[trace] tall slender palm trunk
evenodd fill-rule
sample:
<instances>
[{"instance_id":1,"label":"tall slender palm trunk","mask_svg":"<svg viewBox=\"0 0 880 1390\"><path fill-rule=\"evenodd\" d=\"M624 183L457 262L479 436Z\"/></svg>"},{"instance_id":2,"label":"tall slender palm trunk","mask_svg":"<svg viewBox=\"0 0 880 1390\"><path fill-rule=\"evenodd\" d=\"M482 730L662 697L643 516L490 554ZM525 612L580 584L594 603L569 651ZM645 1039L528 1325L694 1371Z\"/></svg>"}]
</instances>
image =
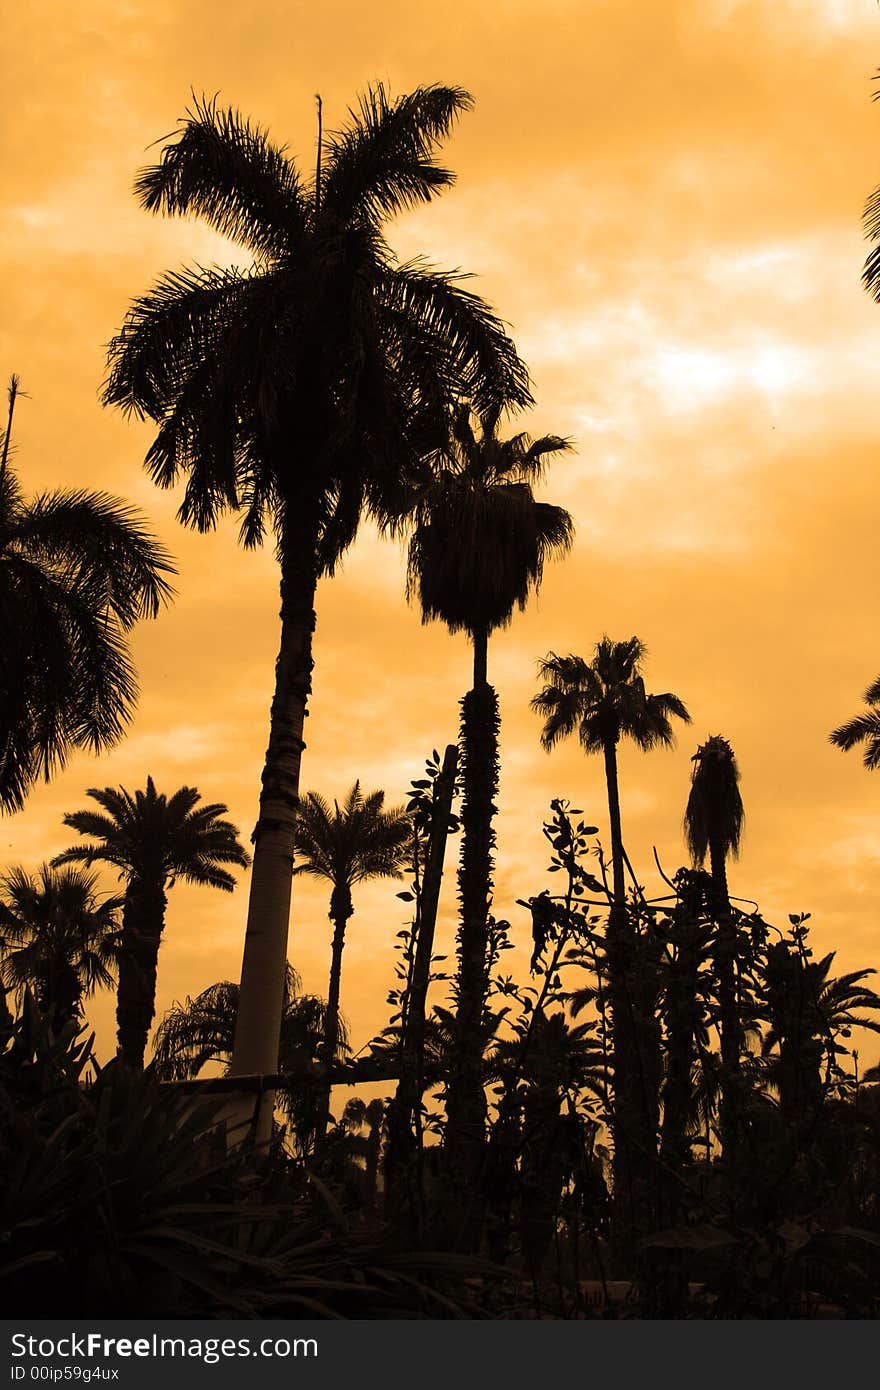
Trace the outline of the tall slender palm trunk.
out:
<instances>
[{"instance_id":1,"label":"tall slender palm trunk","mask_svg":"<svg viewBox=\"0 0 880 1390\"><path fill-rule=\"evenodd\" d=\"M487 1111L483 1077L483 1014L487 989L488 916L491 901L494 837L493 820L498 779L498 745L499 715L497 695L486 679L486 632L474 635L474 687L462 700L462 843L459 879L461 922L458 937L458 990L455 1038L447 1095L446 1148L450 1173L471 1213L460 1239L465 1248L474 1244L478 1233L479 1180L483 1162Z\"/></svg>"},{"instance_id":2,"label":"tall slender palm trunk","mask_svg":"<svg viewBox=\"0 0 880 1390\"><path fill-rule=\"evenodd\" d=\"M669 968L670 974L666 992L667 1067L663 1093L663 1116L661 1138L661 1151L665 1171L672 1180L666 1184L668 1194L663 1224L673 1225L678 1216L683 1190L680 1178L690 1156L690 1144L687 1132L692 1100L691 1074L696 1053L695 1040L702 1013L698 992L701 951L701 934L698 921L683 916L676 929L676 956Z\"/></svg>"},{"instance_id":3,"label":"tall slender palm trunk","mask_svg":"<svg viewBox=\"0 0 880 1390\"><path fill-rule=\"evenodd\" d=\"M742 1035L735 971L736 943L736 925L730 902L726 871L726 855L723 845L714 839L710 841L710 861L714 892L714 913L716 924L715 968L717 976L720 1026L721 1072L720 1128L723 1158L728 1161L734 1158L737 1144Z\"/></svg>"},{"instance_id":4,"label":"tall slender palm trunk","mask_svg":"<svg viewBox=\"0 0 880 1390\"><path fill-rule=\"evenodd\" d=\"M316 1135L319 1141L325 1134L329 1120L331 1093L330 1075L336 1055L339 1027L339 1006L341 982L341 967L347 924L353 914L353 906L350 889L343 885L334 887L331 897L330 917L334 924L326 1011L322 1061L327 1073L327 1082L322 1088L316 1123Z\"/></svg>"},{"instance_id":5,"label":"tall slender palm trunk","mask_svg":"<svg viewBox=\"0 0 880 1390\"><path fill-rule=\"evenodd\" d=\"M614 1093L612 1112L614 1197L622 1248L628 1252L635 1237L650 1231L653 1218L658 1112L658 1098L654 1072L655 1024L651 991L645 987L638 940L631 926L625 900L624 856L621 827L616 741L609 739L603 745L611 832L612 866L612 899L606 939L612 1024Z\"/></svg>"},{"instance_id":6,"label":"tall slender palm trunk","mask_svg":"<svg viewBox=\"0 0 880 1390\"><path fill-rule=\"evenodd\" d=\"M304 726L311 687L312 655L317 579L317 523L288 527L282 541L281 636L259 807L259 817L253 835L254 851L236 1030L230 1073L234 1075L271 1075L277 1072L290 910L296 812L298 801ZM263 1091L255 1123L257 1143L266 1144L271 1135L275 1091ZM253 1098L244 1094L231 1106L228 1118L232 1138L240 1137L253 1116Z\"/></svg>"},{"instance_id":7,"label":"tall slender palm trunk","mask_svg":"<svg viewBox=\"0 0 880 1390\"><path fill-rule=\"evenodd\" d=\"M122 929L122 946L119 963L116 1018L119 1053L123 1065L132 1072L142 1072L147 1041L155 1013L158 955L164 923L167 901L162 880L151 882L133 879L126 890Z\"/></svg>"},{"instance_id":8,"label":"tall slender palm trunk","mask_svg":"<svg viewBox=\"0 0 880 1390\"><path fill-rule=\"evenodd\" d=\"M81 1009L82 988L76 968L63 956L48 961L37 990L37 1002L56 1036L73 1019L80 1015Z\"/></svg>"}]
</instances>

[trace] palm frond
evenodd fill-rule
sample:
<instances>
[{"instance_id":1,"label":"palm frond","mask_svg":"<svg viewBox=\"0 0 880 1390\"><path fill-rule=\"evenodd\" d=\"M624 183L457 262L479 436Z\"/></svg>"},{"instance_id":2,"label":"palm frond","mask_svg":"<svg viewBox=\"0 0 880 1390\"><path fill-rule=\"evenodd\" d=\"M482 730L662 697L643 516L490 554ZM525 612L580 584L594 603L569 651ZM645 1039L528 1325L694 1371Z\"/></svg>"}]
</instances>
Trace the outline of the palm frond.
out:
<instances>
[{"instance_id":1,"label":"palm frond","mask_svg":"<svg viewBox=\"0 0 880 1390\"><path fill-rule=\"evenodd\" d=\"M144 209L169 215L200 215L221 234L248 247L258 256L275 258L292 252L306 227L307 209L296 167L259 127L252 124L233 108L218 108L217 98L195 97L193 107L186 112L174 139L165 145L160 162L139 172L134 191Z\"/></svg>"},{"instance_id":2,"label":"palm frond","mask_svg":"<svg viewBox=\"0 0 880 1390\"><path fill-rule=\"evenodd\" d=\"M328 212L350 217L353 212L375 221L427 202L454 182L454 175L434 161L435 147L449 135L457 118L473 106L473 98L460 87L425 86L392 101L381 82L368 89L351 115L350 124L326 140L328 159L321 190L321 207Z\"/></svg>"}]
</instances>

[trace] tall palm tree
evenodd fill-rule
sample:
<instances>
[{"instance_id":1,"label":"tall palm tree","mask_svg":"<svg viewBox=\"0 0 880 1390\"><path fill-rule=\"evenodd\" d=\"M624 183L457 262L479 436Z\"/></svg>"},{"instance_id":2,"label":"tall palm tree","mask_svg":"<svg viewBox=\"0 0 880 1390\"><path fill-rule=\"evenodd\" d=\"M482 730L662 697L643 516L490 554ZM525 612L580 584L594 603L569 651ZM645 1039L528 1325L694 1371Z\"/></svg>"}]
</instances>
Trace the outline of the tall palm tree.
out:
<instances>
[{"instance_id":1,"label":"tall palm tree","mask_svg":"<svg viewBox=\"0 0 880 1390\"><path fill-rule=\"evenodd\" d=\"M14 376L9 391L9 414L0 457L0 701L0 811L18 811L38 776L50 777L76 749L102 750L117 742L133 714L138 686L125 637L139 617L154 617L172 592L166 576L175 572L165 550L149 535L138 512L106 494L78 489L42 493L26 501L8 459L14 404L20 388Z\"/></svg>"},{"instance_id":2,"label":"tall palm tree","mask_svg":"<svg viewBox=\"0 0 880 1390\"><path fill-rule=\"evenodd\" d=\"M446 1143L450 1161L467 1184L475 1182L485 1130L486 1105L483 1086L480 1020L485 1003L488 920L491 901L494 799L497 790L499 714L497 694L487 680L487 650L490 633L509 624L516 607L524 611L530 594L539 589L546 560L570 549L574 530L571 516L562 508L535 499L532 486L543 477L549 458L572 447L566 439L552 435L533 440L524 432L503 440L497 435L498 411L481 413L479 434L474 431L470 406L460 405L451 417L450 439L414 508L408 558L408 596L418 599L423 621L440 618L452 632L467 631L473 646L473 686L462 702L462 841L459 881L461 915L458 939L457 1040L447 1092Z\"/></svg>"},{"instance_id":3,"label":"tall palm tree","mask_svg":"<svg viewBox=\"0 0 880 1390\"><path fill-rule=\"evenodd\" d=\"M88 789L87 795L102 808L101 812L85 810L65 815L65 823L82 835L91 837L92 843L71 848L55 858L54 864L107 862L113 865L127 885L125 891L117 1005L118 1044L122 1061L132 1070L142 1070L147 1039L154 1015L158 954L165 922L168 889L178 878L232 892L236 881L223 865L247 866L251 859L238 840L238 829L223 817L228 809L222 803L199 805L201 795L195 788L181 787L169 798L157 792L152 778L148 776L145 790L137 790L133 795L123 788Z\"/></svg>"},{"instance_id":4,"label":"tall palm tree","mask_svg":"<svg viewBox=\"0 0 880 1390\"><path fill-rule=\"evenodd\" d=\"M194 1078L210 1063L219 1063L227 1071L233 1048L239 985L228 981L212 985L193 998L174 1003L157 1026L154 1041L153 1067L161 1080L178 1081ZM279 1086L277 1094L278 1107L286 1117L301 1149L306 1149L314 1137L319 1100L313 1071L322 1054L326 1028L326 1002L317 996L300 994L300 979L289 963L286 970L278 1071L290 1078ZM348 1047L348 1034L341 1019L337 1019L337 1046L335 1060L341 1060Z\"/></svg>"},{"instance_id":5,"label":"tall palm tree","mask_svg":"<svg viewBox=\"0 0 880 1390\"><path fill-rule=\"evenodd\" d=\"M236 111L197 101L155 165L141 172L135 189L145 209L201 217L254 255L248 270L186 269L167 276L134 304L112 346L104 400L160 425L146 462L156 484L170 488L183 472L188 479L179 515L183 522L205 532L230 508L241 512L241 542L256 547L271 530L281 568L281 636L257 823L233 1072L272 1073L276 1066L290 905L293 837L311 670L316 586L353 540L365 511L385 522L398 512L402 478L436 441L452 393L468 392L484 410L529 403L528 376L498 318L454 279L416 262L399 264L382 234L386 218L428 201L454 181L436 161L434 151L472 100L461 88L430 85L393 101L381 84L369 89L340 132L319 136L315 176L305 178L284 151ZM267 1097L262 1134L269 1131L272 1098Z\"/></svg>"},{"instance_id":6,"label":"tall palm tree","mask_svg":"<svg viewBox=\"0 0 880 1390\"><path fill-rule=\"evenodd\" d=\"M870 771L880 766L880 676L865 691L863 699L869 707L866 712L834 730L829 736L831 743L847 752L862 742L866 745L863 757L864 764Z\"/></svg>"},{"instance_id":7,"label":"tall palm tree","mask_svg":"<svg viewBox=\"0 0 880 1390\"><path fill-rule=\"evenodd\" d=\"M332 885L329 915L334 927L324 1036L323 1059L328 1070L336 1053L342 959L347 925L354 912L352 890L355 884L377 878L400 878L407 863L412 834L412 817L401 807L384 808L384 792L380 790L364 795L357 780L341 806L335 801L332 809L320 794L311 791L301 800L294 835L295 854L294 873L323 878ZM330 1096L329 1080L324 1097L323 1117L319 1115L320 1133L326 1128Z\"/></svg>"},{"instance_id":8,"label":"tall palm tree","mask_svg":"<svg viewBox=\"0 0 880 1390\"><path fill-rule=\"evenodd\" d=\"M714 960L718 989L722 1068L721 1128L723 1153L730 1160L735 1153L737 1130L737 1091L740 1083L742 1036L736 985L736 919L731 909L726 869L727 857L738 855L744 821L744 809L739 787L740 774L732 748L722 736L713 736L700 746L693 758L692 785L684 817L685 838L695 867L701 868L708 854L714 891L714 914L716 925Z\"/></svg>"},{"instance_id":9,"label":"tall palm tree","mask_svg":"<svg viewBox=\"0 0 880 1390\"><path fill-rule=\"evenodd\" d=\"M34 876L17 866L0 878L0 983L12 989L32 988L36 1001L56 1033L69 1022L82 1016L82 1001L98 988L113 986L119 949L119 913L123 900L119 897L98 898L97 876L76 868L56 869L44 863Z\"/></svg>"},{"instance_id":10,"label":"tall palm tree","mask_svg":"<svg viewBox=\"0 0 880 1390\"><path fill-rule=\"evenodd\" d=\"M655 1073L653 995L637 939L630 926L626 904L617 757L617 746L626 737L644 751L673 744L672 717L691 722L683 702L673 693L647 694L641 669L646 650L638 636L616 643L605 637L599 642L590 663L580 656L551 654L538 665L545 687L532 701L532 708L546 718L540 740L548 751L563 737L576 732L585 752L603 754L611 830L612 898L606 941L614 1054L613 1136L615 1197L620 1211L628 1208L630 1230L645 1229L657 1135L658 1099L654 1086L644 1080Z\"/></svg>"}]
</instances>

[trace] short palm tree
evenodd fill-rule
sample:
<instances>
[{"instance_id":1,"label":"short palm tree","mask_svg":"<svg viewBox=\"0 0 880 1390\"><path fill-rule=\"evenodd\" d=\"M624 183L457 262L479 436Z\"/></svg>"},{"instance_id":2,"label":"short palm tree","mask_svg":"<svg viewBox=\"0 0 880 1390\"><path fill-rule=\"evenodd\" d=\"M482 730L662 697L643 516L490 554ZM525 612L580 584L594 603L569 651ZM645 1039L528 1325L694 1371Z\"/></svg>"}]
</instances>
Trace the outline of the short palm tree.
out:
<instances>
[{"instance_id":1,"label":"short palm tree","mask_svg":"<svg viewBox=\"0 0 880 1390\"><path fill-rule=\"evenodd\" d=\"M764 974L764 993L768 1026L762 1042L762 1052L769 1060L768 1071L772 1083L778 1091L781 1111L794 1120L809 1120L825 1097L821 1067L824 1056L829 1080L834 1065L838 1034L848 1038L853 1028L863 1028L880 1034L880 1021L863 1012L880 1010L880 995L863 982L876 971L867 968L835 977L830 974L835 955L833 951L818 961L805 958L804 954L783 941L769 947Z\"/></svg>"},{"instance_id":2,"label":"short palm tree","mask_svg":"<svg viewBox=\"0 0 880 1390\"><path fill-rule=\"evenodd\" d=\"M205 1066L220 1063L226 1071L232 1055L239 988L238 983L222 982L212 985L193 998L172 1005L157 1026L154 1041L153 1067L161 1080L180 1081L198 1077ZM302 1150L313 1140L321 1091L314 1083L313 1068L321 1058L326 1030L326 1003L321 997L300 994L300 980L289 964L286 971L278 1072L290 1080L280 1085L276 1094L279 1108L286 1117ZM347 1031L338 1018L336 1061L341 1060L348 1047Z\"/></svg>"},{"instance_id":3,"label":"short palm tree","mask_svg":"<svg viewBox=\"0 0 880 1390\"><path fill-rule=\"evenodd\" d=\"M729 1160L735 1152L737 1128L737 1094L739 1085L742 1035L736 984L736 920L731 910L726 869L727 858L738 855L744 821L744 810L739 787L740 775L732 748L724 737L714 736L698 747L693 759L692 783L684 820L686 841L695 867L701 868L708 854L714 891L714 913L716 924L714 959L718 990L722 1067L721 1127L723 1152Z\"/></svg>"},{"instance_id":4,"label":"short palm tree","mask_svg":"<svg viewBox=\"0 0 880 1390\"><path fill-rule=\"evenodd\" d=\"M545 688L532 700L532 708L545 717L541 740L548 751L563 737L576 732L585 752L603 754L611 831L612 901L606 938L614 1047L614 1172L616 1200L629 1204L631 1226L637 1229L645 1217L640 1213L650 1184L651 1157L656 1151L658 1098L651 1087L642 1083L643 1076L655 1074L654 1058L644 1056L653 1035L653 1018L644 1017L652 990L640 987L645 965L638 960L638 943L629 926L626 904L617 757L619 740L628 738L644 751L673 744L672 717L691 722L683 702L673 693L647 694L640 667L647 651L637 636L620 643L602 637L590 662L577 655L551 655L538 666Z\"/></svg>"},{"instance_id":5,"label":"short palm tree","mask_svg":"<svg viewBox=\"0 0 880 1390\"><path fill-rule=\"evenodd\" d=\"M487 649L490 633L509 624L515 608L525 609L530 593L538 591L547 559L567 552L573 540L573 521L565 509L535 499L533 489L553 456L572 447L566 439L551 435L534 440L522 432L504 440L497 435L498 412L483 413L475 434L471 408L461 404L451 417L450 439L414 508L408 558L408 595L418 600L423 620L441 619L452 632L467 631L473 645L473 687L462 702L462 842L459 878L461 917L458 946L457 1041L447 1093L446 1149L465 1182L475 1180L484 1134L486 1109L482 1078L481 1017L485 1004L488 921L491 902L494 798L497 791L499 715L497 695L487 680Z\"/></svg>"},{"instance_id":6,"label":"short palm tree","mask_svg":"<svg viewBox=\"0 0 880 1390\"><path fill-rule=\"evenodd\" d=\"M133 1070L142 1070L147 1037L154 1017L158 954L165 923L166 891L178 878L232 892L236 880L222 865L248 866L249 856L238 840L238 829L224 818L227 808L222 803L199 805L201 795L195 788L182 787L169 798L157 792L151 776L144 789L131 794L123 788L90 789L87 793L102 811L85 810L65 815L65 824L93 841L66 851L53 860L54 864L109 862L126 883L119 971L117 1018L119 1053L125 1065Z\"/></svg>"},{"instance_id":7,"label":"short palm tree","mask_svg":"<svg viewBox=\"0 0 880 1390\"><path fill-rule=\"evenodd\" d=\"M472 99L460 88L430 85L392 101L382 84L370 88L342 130L319 138L315 177L304 176L283 149L235 111L198 101L165 147L160 162L139 174L136 193L149 211L202 217L254 256L249 270L190 268L167 276L134 304L111 348L105 401L154 420L160 428L146 460L153 479L166 488L187 475L181 521L205 532L230 508L241 513L241 541L255 547L271 531L281 569L281 635L254 851L233 1072L271 1073L276 1069L290 906L293 839L311 670L316 586L353 540L364 512L384 522L399 514L402 479L437 442L452 393L468 392L485 410L529 402L528 376L499 320L454 278L415 262L399 264L382 234L386 219L428 201L454 181L434 153ZM269 1131L271 1099L267 1097L263 1135Z\"/></svg>"},{"instance_id":8,"label":"short palm tree","mask_svg":"<svg viewBox=\"0 0 880 1390\"><path fill-rule=\"evenodd\" d=\"M323 1051L323 1060L328 1070L336 1053L342 959L347 925L354 912L352 890L355 884L377 878L401 878L407 862L412 838L412 817L401 807L384 808L384 792L380 790L364 795L357 780L342 805L335 801L332 810L328 802L316 792L308 792L301 802L295 829L294 873L323 878L332 885L329 916L334 926ZM325 1095L323 1129L326 1125L330 1093L329 1082Z\"/></svg>"},{"instance_id":9,"label":"short palm tree","mask_svg":"<svg viewBox=\"0 0 880 1390\"><path fill-rule=\"evenodd\" d=\"M8 989L32 989L37 1003L55 1032L82 1015L82 1001L99 988L113 986L120 943L119 913L123 900L119 897L98 898L97 876L76 868L56 869L44 863L34 876L19 867L12 869L0 879L0 980Z\"/></svg>"},{"instance_id":10,"label":"short palm tree","mask_svg":"<svg viewBox=\"0 0 880 1390\"><path fill-rule=\"evenodd\" d=\"M135 509L103 493L69 489L25 499L9 461L9 443L18 382L12 378L8 424L0 457L0 698L0 811L19 811L30 788L41 775L47 778L64 765L74 748L98 751L117 743L132 716L137 696L137 683L125 636L139 618L153 616L172 593L167 577L174 572L165 550L152 538Z\"/></svg>"},{"instance_id":11,"label":"short palm tree","mask_svg":"<svg viewBox=\"0 0 880 1390\"><path fill-rule=\"evenodd\" d=\"M829 736L831 743L847 752L862 742L866 745L863 757L864 764L870 771L880 766L880 676L866 689L863 699L869 707L866 712L834 730Z\"/></svg>"}]
</instances>

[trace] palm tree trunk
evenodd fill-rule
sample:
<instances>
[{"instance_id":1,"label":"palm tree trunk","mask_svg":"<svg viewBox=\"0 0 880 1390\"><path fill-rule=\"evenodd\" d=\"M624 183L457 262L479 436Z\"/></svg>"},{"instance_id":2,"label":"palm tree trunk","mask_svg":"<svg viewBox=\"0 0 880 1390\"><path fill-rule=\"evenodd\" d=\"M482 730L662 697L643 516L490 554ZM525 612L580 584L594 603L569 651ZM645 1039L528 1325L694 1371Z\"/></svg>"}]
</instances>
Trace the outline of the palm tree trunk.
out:
<instances>
[{"instance_id":1,"label":"palm tree trunk","mask_svg":"<svg viewBox=\"0 0 880 1390\"><path fill-rule=\"evenodd\" d=\"M687 1128L691 1105L691 1078L695 1052L695 1038L701 1015L698 988L700 957L700 930L698 921L683 919L677 926L675 960L670 964L665 999L667 1050L667 1068L663 1094L663 1114L661 1150L665 1167L672 1176L664 1224L672 1226L678 1218L682 1186L679 1179L687 1163L690 1152Z\"/></svg>"},{"instance_id":2,"label":"palm tree trunk","mask_svg":"<svg viewBox=\"0 0 880 1390\"><path fill-rule=\"evenodd\" d=\"M625 916L625 879L619 795L619 787L616 751L616 742L608 738L603 747L611 834L613 905L615 912L616 925L623 923Z\"/></svg>"},{"instance_id":3,"label":"palm tree trunk","mask_svg":"<svg viewBox=\"0 0 880 1390\"><path fill-rule=\"evenodd\" d=\"M147 1040L155 1013L158 952L165 920L166 898L162 883L133 880L127 888L123 913L122 946L119 963L116 1018L119 1055L124 1066L132 1072L142 1072Z\"/></svg>"},{"instance_id":4,"label":"palm tree trunk","mask_svg":"<svg viewBox=\"0 0 880 1390\"><path fill-rule=\"evenodd\" d=\"M277 1071L289 924L296 810L298 802L304 723L311 686L312 655L317 579L317 519L300 518L298 525L286 525L282 539L281 636L257 824L253 833L254 850L235 1039L230 1069L232 1075L273 1074ZM252 1120L253 1098L242 1094L227 1116L231 1139L240 1138ZM257 1143L266 1144L271 1136L275 1092L267 1091L262 1094L255 1126Z\"/></svg>"},{"instance_id":5,"label":"palm tree trunk","mask_svg":"<svg viewBox=\"0 0 880 1390\"><path fill-rule=\"evenodd\" d=\"M486 633L474 634L474 687L463 699L461 741L463 765L462 844L459 877L461 920L458 936L458 957L456 1029L447 1095L447 1121L445 1141L450 1175L457 1190L458 1205L469 1213L459 1243L469 1249L479 1238L479 1183L484 1153L486 1105L483 1077L483 1015L487 986L488 915L491 901L494 837L492 824L498 780L498 733L500 721L496 691L486 682Z\"/></svg>"},{"instance_id":6,"label":"palm tree trunk","mask_svg":"<svg viewBox=\"0 0 880 1390\"><path fill-rule=\"evenodd\" d=\"M346 885L334 886L331 901L330 918L334 924L323 1046L323 1062L326 1069L328 1080L322 1091L317 1117L316 1134L319 1141L325 1134L329 1120L331 1092L330 1075L335 1058L338 1038L341 967L347 923L354 911L350 891Z\"/></svg>"},{"instance_id":7,"label":"palm tree trunk","mask_svg":"<svg viewBox=\"0 0 880 1390\"><path fill-rule=\"evenodd\" d=\"M482 686L487 685L487 665L488 631L484 628L479 628L473 634L473 689L476 690Z\"/></svg>"},{"instance_id":8,"label":"palm tree trunk","mask_svg":"<svg viewBox=\"0 0 880 1390\"><path fill-rule=\"evenodd\" d=\"M715 966L718 985L721 1055L721 1082L720 1127L723 1158L729 1163L735 1156L738 1126L738 1105L740 1078L741 1030L735 977L736 925L730 905L726 869L726 857L723 844L714 839L710 844L710 860L715 900L716 939Z\"/></svg>"},{"instance_id":9,"label":"palm tree trunk","mask_svg":"<svg viewBox=\"0 0 880 1390\"><path fill-rule=\"evenodd\" d=\"M619 1240L624 1260L630 1260L637 1237L648 1233L653 1223L658 1098L654 1082L653 1051L653 1017L647 1018L650 992L639 977L648 962L640 962L636 937L631 928L625 900L624 861L620 812L616 741L609 739L603 745L611 832L613 891L606 941L612 1021L614 1092L612 1111L614 1197Z\"/></svg>"},{"instance_id":10,"label":"palm tree trunk","mask_svg":"<svg viewBox=\"0 0 880 1390\"><path fill-rule=\"evenodd\" d=\"M19 390L19 384L18 377L13 373L8 390L8 413L7 424L3 439L2 454L0 458L0 498L2 498L7 468L7 463L11 439L13 418L15 403Z\"/></svg>"}]
</instances>

